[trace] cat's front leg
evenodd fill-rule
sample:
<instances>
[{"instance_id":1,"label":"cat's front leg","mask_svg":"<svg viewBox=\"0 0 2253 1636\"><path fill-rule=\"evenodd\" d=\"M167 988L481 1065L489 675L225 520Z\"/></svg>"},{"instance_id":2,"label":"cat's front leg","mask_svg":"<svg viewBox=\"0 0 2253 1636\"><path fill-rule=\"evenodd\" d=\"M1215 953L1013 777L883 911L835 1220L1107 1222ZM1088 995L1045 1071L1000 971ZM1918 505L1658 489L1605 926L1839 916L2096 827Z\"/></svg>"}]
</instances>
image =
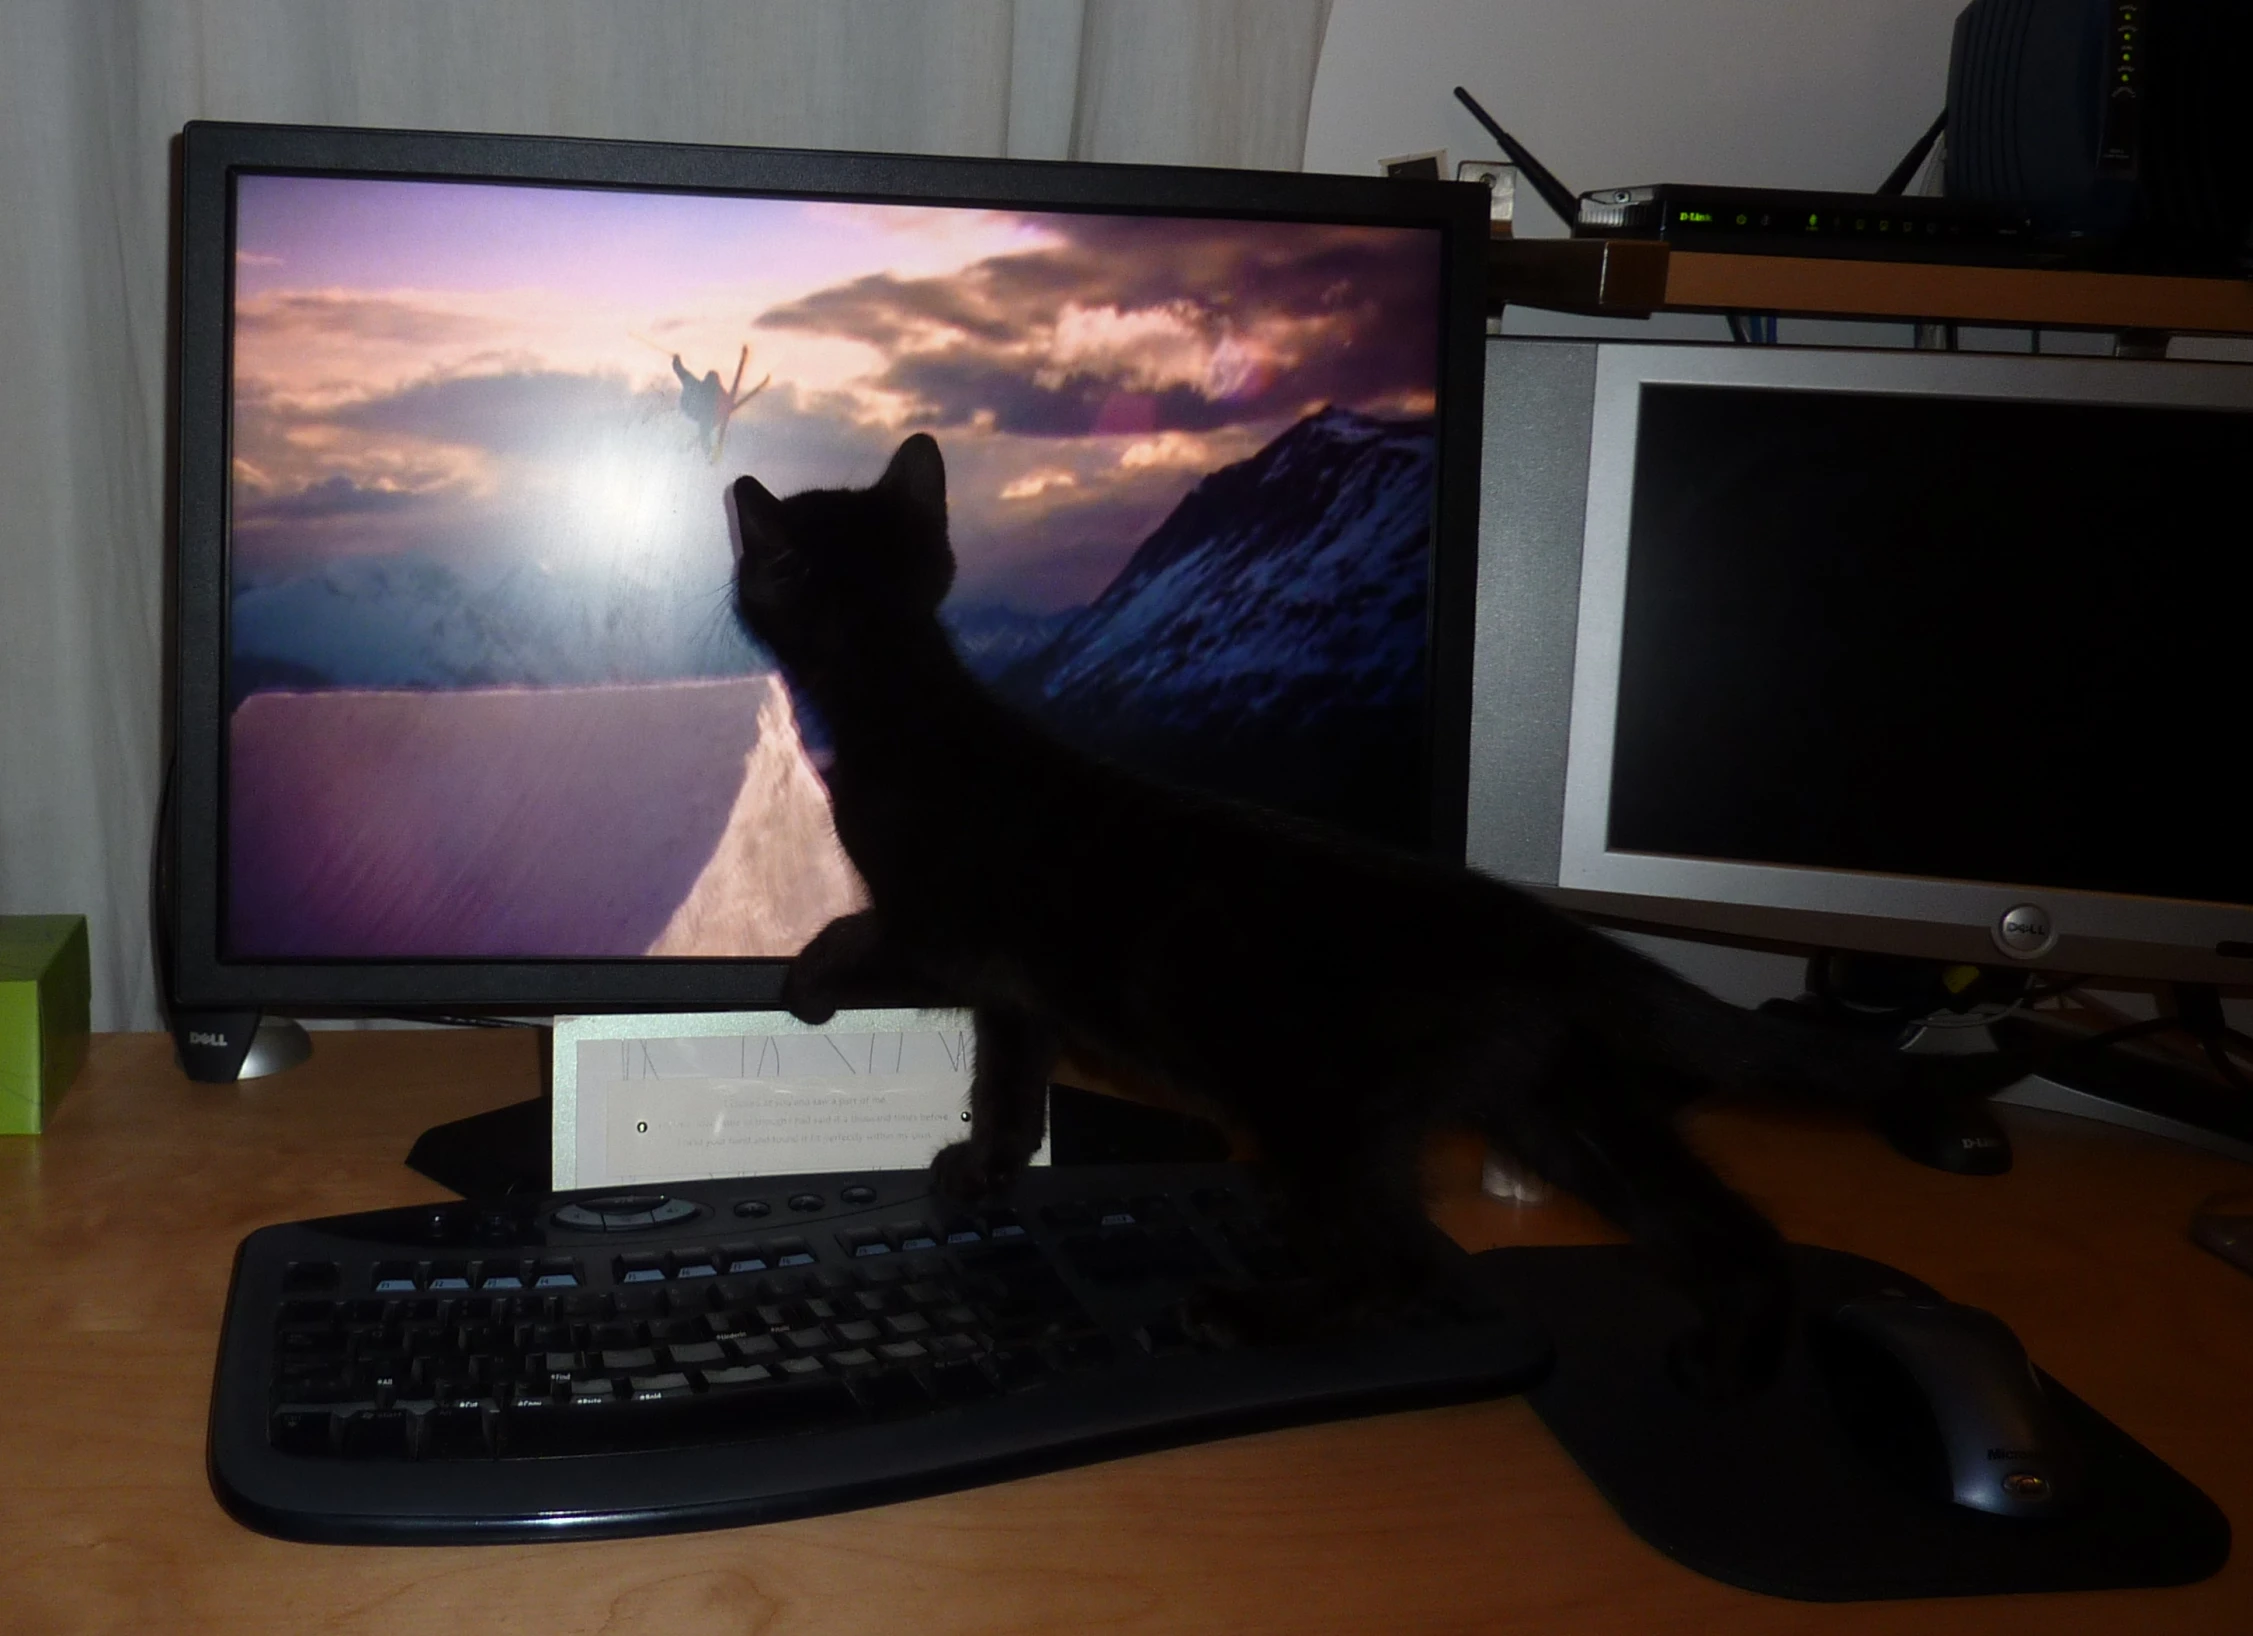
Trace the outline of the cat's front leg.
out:
<instances>
[{"instance_id":1,"label":"cat's front leg","mask_svg":"<svg viewBox=\"0 0 2253 1636\"><path fill-rule=\"evenodd\" d=\"M1005 1193L1040 1145L1045 1129L1047 1088L1061 1042L1055 1029L1029 1012L995 1005L980 1005L975 1012L975 1061L970 1093L970 1136L941 1150L933 1162L933 1183L942 1196L964 1202Z\"/></svg>"},{"instance_id":2,"label":"cat's front leg","mask_svg":"<svg viewBox=\"0 0 2253 1636\"><path fill-rule=\"evenodd\" d=\"M782 985L782 1003L799 1021L817 1025L827 1022L841 1009L852 1005L927 1003L927 988L910 959L889 939L877 914L870 909L833 918L795 957Z\"/></svg>"}]
</instances>

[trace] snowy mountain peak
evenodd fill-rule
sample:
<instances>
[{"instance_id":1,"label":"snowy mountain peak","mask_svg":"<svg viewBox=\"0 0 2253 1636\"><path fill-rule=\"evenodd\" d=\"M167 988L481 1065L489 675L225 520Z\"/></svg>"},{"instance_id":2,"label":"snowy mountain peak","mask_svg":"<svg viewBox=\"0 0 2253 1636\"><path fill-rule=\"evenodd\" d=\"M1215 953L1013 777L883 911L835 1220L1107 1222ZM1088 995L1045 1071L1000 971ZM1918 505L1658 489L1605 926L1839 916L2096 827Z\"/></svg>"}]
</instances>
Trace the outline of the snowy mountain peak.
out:
<instances>
[{"instance_id":1,"label":"snowy mountain peak","mask_svg":"<svg viewBox=\"0 0 2253 1636\"><path fill-rule=\"evenodd\" d=\"M1295 424L1252 457L1200 481L1134 554L1111 585L1041 653L1004 677L1003 688L1042 714L1086 725L1089 717L1132 719L1144 730L1183 715L1321 711L1347 695L1364 704L1420 688L1434 463L1432 422L1393 423L1332 406Z\"/></svg>"}]
</instances>

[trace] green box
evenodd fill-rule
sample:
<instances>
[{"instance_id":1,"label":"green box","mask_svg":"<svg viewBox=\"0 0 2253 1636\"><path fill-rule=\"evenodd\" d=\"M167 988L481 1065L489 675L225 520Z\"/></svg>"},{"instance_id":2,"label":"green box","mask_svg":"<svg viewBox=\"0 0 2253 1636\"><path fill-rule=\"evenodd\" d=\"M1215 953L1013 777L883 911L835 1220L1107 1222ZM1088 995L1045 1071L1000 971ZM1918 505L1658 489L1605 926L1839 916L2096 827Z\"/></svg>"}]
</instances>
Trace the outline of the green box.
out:
<instances>
[{"instance_id":1,"label":"green box","mask_svg":"<svg viewBox=\"0 0 2253 1636\"><path fill-rule=\"evenodd\" d=\"M0 916L0 1135L41 1133L85 1059L90 1029L90 966L86 919L82 916Z\"/></svg>"}]
</instances>

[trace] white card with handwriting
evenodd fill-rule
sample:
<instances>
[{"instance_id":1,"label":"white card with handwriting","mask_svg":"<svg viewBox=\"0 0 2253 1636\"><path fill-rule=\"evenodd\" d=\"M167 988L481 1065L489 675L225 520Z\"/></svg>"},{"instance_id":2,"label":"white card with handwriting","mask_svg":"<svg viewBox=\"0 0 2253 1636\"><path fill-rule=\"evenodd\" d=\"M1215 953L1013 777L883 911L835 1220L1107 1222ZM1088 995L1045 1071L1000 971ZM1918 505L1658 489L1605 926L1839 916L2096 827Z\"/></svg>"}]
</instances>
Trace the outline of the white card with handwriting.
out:
<instances>
[{"instance_id":1,"label":"white card with handwriting","mask_svg":"<svg viewBox=\"0 0 2253 1636\"><path fill-rule=\"evenodd\" d=\"M967 1011L847 1011L816 1027L779 1012L558 1017L554 1031L552 1184L556 1190L722 1177L924 1167L940 1147L965 1135L974 1035ZM1032 1162L1047 1163L1046 1144Z\"/></svg>"}]
</instances>

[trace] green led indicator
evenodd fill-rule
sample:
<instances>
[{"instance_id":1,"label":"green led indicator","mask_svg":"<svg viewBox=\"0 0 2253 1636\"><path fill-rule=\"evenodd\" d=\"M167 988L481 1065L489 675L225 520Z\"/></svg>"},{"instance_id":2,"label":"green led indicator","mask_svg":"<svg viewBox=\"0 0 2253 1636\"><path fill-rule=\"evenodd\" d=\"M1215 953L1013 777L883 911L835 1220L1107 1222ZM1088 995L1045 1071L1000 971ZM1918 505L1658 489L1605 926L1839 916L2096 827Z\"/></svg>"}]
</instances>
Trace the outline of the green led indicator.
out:
<instances>
[{"instance_id":1,"label":"green led indicator","mask_svg":"<svg viewBox=\"0 0 2253 1636\"><path fill-rule=\"evenodd\" d=\"M1806 224L1809 230L1816 230L1819 226L1819 215L1812 212L1809 216Z\"/></svg>"}]
</instances>

